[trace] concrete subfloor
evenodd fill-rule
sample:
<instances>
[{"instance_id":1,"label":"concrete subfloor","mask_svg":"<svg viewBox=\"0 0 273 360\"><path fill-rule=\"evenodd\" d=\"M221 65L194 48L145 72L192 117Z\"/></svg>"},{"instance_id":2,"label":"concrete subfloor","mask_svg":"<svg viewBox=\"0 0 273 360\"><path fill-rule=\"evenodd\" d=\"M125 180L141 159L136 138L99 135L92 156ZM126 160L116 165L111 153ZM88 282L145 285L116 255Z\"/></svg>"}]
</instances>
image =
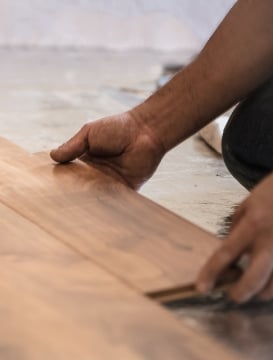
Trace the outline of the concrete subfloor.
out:
<instances>
[{"instance_id":1,"label":"concrete subfloor","mask_svg":"<svg viewBox=\"0 0 273 360\"><path fill-rule=\"evenodd\" d=\"M162 64L171 61L185 61L192 54L184 53L160 53L148 51L132 51L117 53L100 50L76 49L31 49L1 48L0 53L1 60L0 75L0 135L15 142L31 152L46 150L56 147L77 131L85 122L95 120L101 117L123 111L145 99L155 88L155 83L161 72ZM140 190L142 194L202 227L217 234L222 218L229 214L232 206L242 200L248 194L231 176L225 167L221 158L204 144L198 137L194 137L169 152L160 165L158 170L151 180Z\"/></svg>"}]
</instances>

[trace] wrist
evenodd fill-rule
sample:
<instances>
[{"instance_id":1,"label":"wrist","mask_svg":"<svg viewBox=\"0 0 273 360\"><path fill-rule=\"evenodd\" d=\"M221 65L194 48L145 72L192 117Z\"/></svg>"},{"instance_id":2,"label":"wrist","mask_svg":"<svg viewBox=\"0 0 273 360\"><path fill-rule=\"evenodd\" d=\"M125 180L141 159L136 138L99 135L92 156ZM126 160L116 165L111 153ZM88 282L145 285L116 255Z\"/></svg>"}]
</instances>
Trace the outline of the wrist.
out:
<instances>
[{"instance_id":1,"label":"wrist","mask_svg":"<svg viewBox=\"0 0 273 360\"><path fill-rule=\"evenodd\" d=\"M138 129L139 136L147 138L150 143L151 147L153 147L156 151L162 158L166 153L167 151L163 140L159 133L155 129L151 120L153 116L149 110L145 105L145 102L129 111L130 116L135 123Z\"/></svg>"},{"instance_id":2,"label":"wrist","mask_svg":"<svg viewBox=\"0 0 273 360\"><path fill-rule=\"evenodd\" d=\"M174 147L197 131L200 124L199 120L200 116L199 112L198 95L197 97L192 88L193 79L195 78L195 71L191 70L192 66L191 65L179 73L169 82L163 87L157 91L145 101L134 109L135 111L141 119L142 123L149 127L154 135L162 145L166 152Z\"/></svg>"}]
</instances>

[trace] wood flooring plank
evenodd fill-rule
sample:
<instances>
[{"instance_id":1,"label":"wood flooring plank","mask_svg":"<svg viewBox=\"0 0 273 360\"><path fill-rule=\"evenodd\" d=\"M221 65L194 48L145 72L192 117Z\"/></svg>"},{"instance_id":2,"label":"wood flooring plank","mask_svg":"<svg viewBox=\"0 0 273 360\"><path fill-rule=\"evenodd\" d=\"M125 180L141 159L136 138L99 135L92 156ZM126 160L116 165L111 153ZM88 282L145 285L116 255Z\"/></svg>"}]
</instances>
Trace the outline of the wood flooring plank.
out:
<instances>
[{"instance_id":1,"label":"wood flooring plank","mask_svg":"<svg viewBox=\"0 0 273 360\"><path fill-rule=\"evenodd\" d=\"M14 157L10 159L0 156L0 200L7 205L62 241L102 266L131 285L143 292L151 292L194 282L200 267L211 253L218 245L218 240L213 236L138 194L112 178L95 168L79 162L63 165L54 166L49 158L44 155L34 156L30 155L21 157Z\"/></svg>"},{"instance_id":2,"label":"wood flooring plank","mask_svg":"<svg viewBox=\"0 0 273 360\"><path fill-rule=\"evenodd\" d=\"M6 139L7 138L0 137L1 159L2 158L15 158L21 156L30 155L27 151L22 148L14 143Z\"/></svg>"},{"instance_id":3,"label":"wood flooring plank","mask_svg":"<svg viewBox=\"0 0 273 360\"><path fill-rule=\"evenodd\" d=\"M0 337L0 358L4 360L68 360L72 359L91 360L154 360L179 359L200 360L211 359L211 355L224 360L239 359L238 355L202 333L192 331L162 308L128 288L115 278L62 244L53 237L6 206L0 203L0 314L1 318Z\"/></svg>"}]
</instances>

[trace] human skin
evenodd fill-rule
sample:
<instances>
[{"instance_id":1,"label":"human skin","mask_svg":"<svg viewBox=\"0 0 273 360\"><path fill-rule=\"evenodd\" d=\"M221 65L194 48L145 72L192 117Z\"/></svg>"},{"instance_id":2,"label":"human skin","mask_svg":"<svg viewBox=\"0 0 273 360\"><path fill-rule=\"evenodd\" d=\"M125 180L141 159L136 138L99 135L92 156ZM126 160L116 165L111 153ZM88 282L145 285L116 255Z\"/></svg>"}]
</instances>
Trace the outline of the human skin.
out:
<instances>
[{"instance_id":1,"label":"human skin","mask_svg":"<svg viewBox=\"0 0 273 360\"><path fill-rule=\"evenodd\" d=\"M75 136L50 154L54 160L62 163L78 158L87 162L93 162L109 168L118 173L132 188L137 189L151 177L166 152L192 135L234 104L246 97L249 93L273 75L273 0L239 0L225 18L199 55L192 63L176 75L171 81L141 104L125 113L108 117L85 125ZM197 282L197 289L201 292L211 291L223 272L242 255L246 253L250 256L250 264L236 284L231 287L229 293L230 298L236 302L244 302L255 296L268 300L273 298L273 200L273 173L255 188L241 205L235 217L231 232L222 245L208 261L200 273Z\"/></svg>"}]
</instances>

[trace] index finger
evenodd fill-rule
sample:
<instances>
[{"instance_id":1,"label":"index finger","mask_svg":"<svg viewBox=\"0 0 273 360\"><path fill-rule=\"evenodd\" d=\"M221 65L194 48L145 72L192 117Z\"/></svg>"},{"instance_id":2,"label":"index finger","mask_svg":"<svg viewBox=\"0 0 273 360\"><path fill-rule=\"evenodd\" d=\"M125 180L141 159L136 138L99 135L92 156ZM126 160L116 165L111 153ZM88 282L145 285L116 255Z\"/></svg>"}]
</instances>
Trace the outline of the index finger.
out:
<instances>
[{"instance_id":1,"label":"index finger","mask_svg":"<svg viewBox=\"0 0 273 360\"><path fill-rule=\"evenodd\" d=\"M89 129L88 124L83 126L79 132L75 134L72 138L58 148L51 151L50 155L53 160L57 162L63 163L71 161L77 158L82 155L87 151L89 146L88 143L88 133Z\"/></svg>"},{"instance_id":2,"label":"index finger","mask_svg":"<svg viewBox=\"0 0 273 360\"><path fill-rule=\"evenodd\" d=\"M233 230L230 235L226 238L225 243L214 253L201 270L198 277L197 282L197 290L203 293L211 291L214 287L217 281L227 267L234 263L247 249L253 238L254 234L245 216Z\"/></svg>"}]
</instances>

